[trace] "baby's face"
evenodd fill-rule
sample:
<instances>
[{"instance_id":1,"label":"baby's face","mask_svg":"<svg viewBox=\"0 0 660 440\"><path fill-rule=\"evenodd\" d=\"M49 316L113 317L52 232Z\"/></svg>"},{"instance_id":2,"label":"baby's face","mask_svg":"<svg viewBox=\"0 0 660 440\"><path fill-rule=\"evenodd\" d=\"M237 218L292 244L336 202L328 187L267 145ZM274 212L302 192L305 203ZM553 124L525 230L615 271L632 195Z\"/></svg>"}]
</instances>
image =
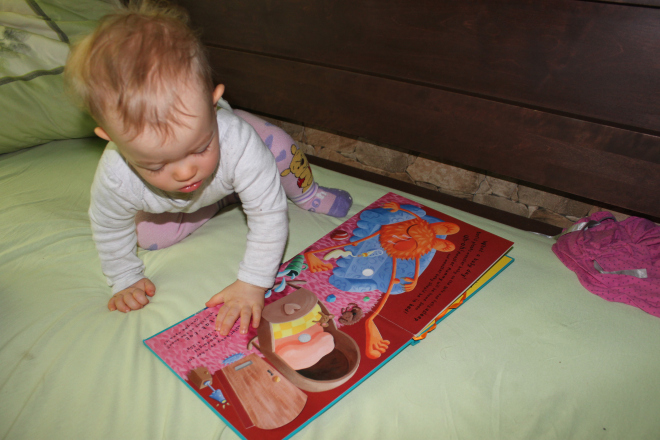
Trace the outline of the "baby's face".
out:
<instances>
[{"instance_id":1,"label":"baby's face","mask_svg":"<svg viewBox=\"0 0 660 440\"><path fill-rule=\"evenodd\" d=\"M121 153L133 169L148 183L164 191L178 193L190 193L201 187L212 175L218 166L219 154L219 145L217 124L214 112L210 106L209 97L192 87L181 97L186 115L180 115L181 124L171 126L171 134L167 137L153 129L148 127L135 138L117 133L109 133ZM213 93L213 102L217 103L222 94L223 88Z\"/></svg>"}]
</instances>

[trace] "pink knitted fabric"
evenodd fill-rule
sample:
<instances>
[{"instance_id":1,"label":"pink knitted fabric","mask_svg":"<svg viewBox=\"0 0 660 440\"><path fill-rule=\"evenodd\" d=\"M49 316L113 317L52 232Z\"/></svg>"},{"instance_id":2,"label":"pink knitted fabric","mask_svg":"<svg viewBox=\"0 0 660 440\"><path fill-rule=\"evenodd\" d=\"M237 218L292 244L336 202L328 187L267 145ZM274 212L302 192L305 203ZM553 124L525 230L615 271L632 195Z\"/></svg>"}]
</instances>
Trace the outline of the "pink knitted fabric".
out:
<instances>
[{"instance_id":1,"label":"pink knitted fabric","mask_svg":"<svg viewBox=\"0 0 660 440\"><path fill-rule=\"evenodd\" d=\"M606 212L598 212L589 217L581 219L578 223L593 221L602 223L587 229L568 233L560 237L551 249L567 267L576 273L581 284L589 291L609 301L620 302L637 307L652 315L660 317L660 226L646 219L635 217L630 217L620 222L607 218L613 215ZM646 279L626 274L600 273L605 272L627 271L646 268Z\"/></svg>"}]
</instances>

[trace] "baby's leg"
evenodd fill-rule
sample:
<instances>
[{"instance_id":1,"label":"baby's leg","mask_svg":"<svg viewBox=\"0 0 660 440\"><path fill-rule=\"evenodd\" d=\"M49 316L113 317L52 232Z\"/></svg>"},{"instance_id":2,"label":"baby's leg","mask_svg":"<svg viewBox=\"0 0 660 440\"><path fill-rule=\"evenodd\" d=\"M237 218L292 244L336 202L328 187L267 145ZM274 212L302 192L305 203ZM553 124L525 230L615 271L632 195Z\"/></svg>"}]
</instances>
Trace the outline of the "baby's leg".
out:
<instances>
[{"instance_id":1,"label":"baby's leg","mask_svg":"<svg viewBox=\"0 0 660 440\"><path fill-rule=\"evenodd\" d=\"M138 246L144 249L153 250L161 249L173 245L189 235L201 226L211 218L220 210L230 204L237 203L239 200L235 193L224 198L219 202L205 207L195 212L189 213L163 213L155 214L139 211L136 216L136 229L138 242Z\"/></svg>"},{"instance_id":2,"label":"baby's leg","mask_svg":"<svg viewBox=\"0 0 660 440\"><path fill-rule=\"evenodd\" d=\"M250 124L256 131L274 156L281 178L282 185L288 198L302 209L325 214L336 217L344 217L347 213L352 204L352 198L348 192L338 189L321 187L314 181L309 164L303 152L289 135L280 128L261 119L249 113L235 109L234 113Z\"/></svg>"}]
</instances>

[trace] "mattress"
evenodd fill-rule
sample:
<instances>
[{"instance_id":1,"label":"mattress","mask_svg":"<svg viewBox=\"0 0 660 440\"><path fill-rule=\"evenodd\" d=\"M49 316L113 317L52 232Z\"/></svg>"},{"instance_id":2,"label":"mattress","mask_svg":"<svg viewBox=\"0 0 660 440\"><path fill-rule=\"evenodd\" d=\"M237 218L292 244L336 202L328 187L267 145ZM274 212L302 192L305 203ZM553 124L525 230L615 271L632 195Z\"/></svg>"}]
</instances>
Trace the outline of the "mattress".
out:
<instances>
[{"instance_id":1,"label":"mattress","mask_svg":"<svg viewBox=\"0 0 660 440\"><path fill-rule=\"evenodd\" d=\"M0 437L4 439L188 439L229 439L237 437L143 345L142 340L202 309L205 301L233 281L245 247L246 220L239 206L229 207L185 240L167 249L139 252L147 267L147 276L157 284L157 293L146 308L126 314L106 310L110 292L100 268L87 217L90 185L104 142L95 138L58 141L0 156ZM552 240L487 220L407 194L401 194L515 242L510 254L516 262L435 329L424 341L401 352L384 367L294 436L299 439L370 438L519 439L660 438L660 320L633 307L606 301L586 291L551 251ZM306 212L290 205L290 233L285 258L289 259L342 222L343 220ZM322 185L350 190L354 200L350 216L391 190L317 167L314 176Z\"/></svg>"}]
</instances>

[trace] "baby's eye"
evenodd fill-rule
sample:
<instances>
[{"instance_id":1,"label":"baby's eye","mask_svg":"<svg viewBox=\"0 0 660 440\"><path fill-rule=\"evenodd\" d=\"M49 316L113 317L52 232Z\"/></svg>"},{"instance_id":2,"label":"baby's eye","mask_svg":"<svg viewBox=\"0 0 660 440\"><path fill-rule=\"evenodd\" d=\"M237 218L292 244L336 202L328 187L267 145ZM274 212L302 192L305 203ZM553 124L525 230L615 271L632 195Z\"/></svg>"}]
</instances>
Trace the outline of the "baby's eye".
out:
<instances>
[{"instance_id":1,"label":"baby's eye","mask_svg":"<svg viewBox=\"0 0 660 440\"><path fill-rule=\"evenodd\" d=\"M197 152L193 153L196 155L202 155L209 151L211 146L210 143L204 150Z\"/></svg>"},{"instance_id":2,"label":"baby's eye","mask_svg":"<svg viewBox=\"0 0 660 440\"><path fill-rule=\"evenodd\" d=\"M162 165L161 167L160 167L156 169L148 169L148 171L152 174L157 174L161 172L164 168Z\"/></svg>"}]
</instances>

